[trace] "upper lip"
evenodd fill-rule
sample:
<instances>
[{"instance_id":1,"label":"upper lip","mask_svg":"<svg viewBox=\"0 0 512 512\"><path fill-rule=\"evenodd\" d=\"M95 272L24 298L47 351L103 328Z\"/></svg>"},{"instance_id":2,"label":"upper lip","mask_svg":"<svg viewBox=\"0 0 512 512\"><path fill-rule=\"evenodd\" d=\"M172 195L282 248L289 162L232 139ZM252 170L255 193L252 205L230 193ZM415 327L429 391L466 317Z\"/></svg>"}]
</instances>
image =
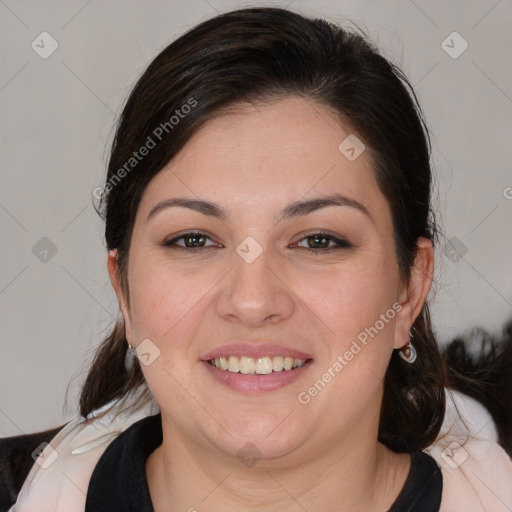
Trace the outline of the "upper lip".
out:
<instances>
[{"instance_id":1,"label":"upper lip","mask_svg":"<svg viewBox=\"0 0 512 512\"><path fill-rule=\"evenodd\" d=\"M255 358L270 356L270 357L277 356L290 357L296 359L312 359L311 355L305 353L295 349L268 342L263 342L257 343L245 341L240 342L225 344L215 348L201 356L201 360L207 361L224 356L245 356Z\"/></svg>"}]
</instances>

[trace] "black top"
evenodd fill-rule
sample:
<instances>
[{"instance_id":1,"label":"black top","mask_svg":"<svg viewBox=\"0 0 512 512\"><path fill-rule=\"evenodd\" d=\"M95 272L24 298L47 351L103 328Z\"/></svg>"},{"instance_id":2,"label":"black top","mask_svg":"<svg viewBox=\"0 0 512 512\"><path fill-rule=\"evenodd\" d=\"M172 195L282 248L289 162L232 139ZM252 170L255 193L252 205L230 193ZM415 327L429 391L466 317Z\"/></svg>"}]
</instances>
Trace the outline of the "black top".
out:
<instances>
[{"instance_id":1,"label":"black top","mask_svg":"<svg viewBox=\"0 0 512 512\"><path fill-rule=\"evenodd\" d=\"M115 439L107 448L96 465L89 484L86 502L85 512L110 512L114 511L133 512L154 512L145 473L146 458L162 443L162 433L161 414L141 419L132 425ZM441 471L432 457L425 453L419 451L412 454L410 472L401 492L388 512L438 512L440 504L443 484Z\"/></svg>"}]
</instances>

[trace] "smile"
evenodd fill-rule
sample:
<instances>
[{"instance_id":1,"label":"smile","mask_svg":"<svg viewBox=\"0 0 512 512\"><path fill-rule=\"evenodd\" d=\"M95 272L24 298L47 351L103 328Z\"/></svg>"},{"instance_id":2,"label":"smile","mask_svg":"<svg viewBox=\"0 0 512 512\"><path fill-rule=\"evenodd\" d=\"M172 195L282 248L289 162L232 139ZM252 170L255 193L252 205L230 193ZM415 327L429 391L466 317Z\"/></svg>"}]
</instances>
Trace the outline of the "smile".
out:
<instances>
[{"instance_id":1,"label":"smile","mask_svg":"<svg viewBox=\"0 0 512 512\"><path fill-rule=\"evenodd\" d=\"M209 363L216 368L234 373L239 373L247 375L265 375L284 371L288 371L293 369L302 367L305 363L307 359L296 359L279 355L275 356L265 356L256 358L245 356L240 357L233 355L209 359Z\"/></svg>"}]
</instances>

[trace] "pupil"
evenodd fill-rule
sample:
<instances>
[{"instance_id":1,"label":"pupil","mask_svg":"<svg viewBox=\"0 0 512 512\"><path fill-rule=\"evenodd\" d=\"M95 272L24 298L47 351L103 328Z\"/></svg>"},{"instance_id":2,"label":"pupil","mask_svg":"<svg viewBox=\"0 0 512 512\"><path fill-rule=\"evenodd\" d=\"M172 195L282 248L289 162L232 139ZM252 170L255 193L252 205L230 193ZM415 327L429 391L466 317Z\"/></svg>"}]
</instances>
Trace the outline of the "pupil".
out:
<instances>
[{"instance_id":1,"label":"pupil","mask_svg":"<svg viewBox=\"0 0 512 512\"><path fill-rule=\"evenodd\" d=\"M204 238L206 238L202 235L194 235L186 238L185 241L186 246L189 247L193 245L194 243L204 243Z\"/></svg>"},{"instance_id":2,"label":"pupil","mask_svg":"<svg viewBox=\"0 0 512 512\"><path fill-rule=\"evenodd\" d=\"M318 236L319 235L314 235L310 237L310 241L312 239L315 241L312 243L316 244L320 244L321 247L324 248L328 246L328 241L326 237ZM310 246L311 248L311 243Z\"/></svg>"}]
</instances>

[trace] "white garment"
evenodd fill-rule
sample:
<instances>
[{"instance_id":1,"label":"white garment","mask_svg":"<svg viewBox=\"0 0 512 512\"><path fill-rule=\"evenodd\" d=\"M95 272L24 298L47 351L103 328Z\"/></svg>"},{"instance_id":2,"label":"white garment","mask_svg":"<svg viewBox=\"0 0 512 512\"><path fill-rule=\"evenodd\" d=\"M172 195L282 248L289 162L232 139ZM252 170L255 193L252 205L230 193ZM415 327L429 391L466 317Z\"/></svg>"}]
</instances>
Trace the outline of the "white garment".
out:
<instances>
[{"instance_id":1,"label":"white garment","mask_svg":"<svg viewBox=\"0 0 512 512\"><path fill-rule=\"evenodd\" d=\"M36 460L23 485L16 502L7 512L84 512L88 485L94 469L99 459L111 441L135 422L146 417L159 412L158 404L154 401L134 413L127 414L122 412L114 419L119 409L115 407L105 416L85 425L83 417L77 417L65 426L50 443L43 453L47 464L39 465ZM134 392L125 399L124 409L130 404L136 403L140 396L140 392ZM93 412L89 417L94 417L113 406L114 401Z\"/></svg>"},{"instance_id":2,"label":"white garment","mask_svg":"<svg viewBox=\"0 0 512 512\"><path fill-rule=\"evenodd\" d=\"M460 393L447 390L447 405L446 416L439 436L435 443L425 450L435 459L443 473L443 488L440 512L512 512L512 460L497 443L497 432L491 416L480 403ZM158 404L154 401L135 413L121 413L114 419L117 408L86 426L80 417L67 424L48 445L43 454L33 466L21 490L16 503L8 512L84 512L88 484L95 466L110 442L136 421L159 412ZM108 404L91 415L95 416L113 405ZM128 400L136 401L139 395L135 392Z\"/></svg>"},{"instance_id":3,"label":"white garment","mask_svg":"<svg viewBox=\"0 0 512 512\"><path fill-rule=\"evenodd\" d=\"M461 393L447 390L447 405L445 418L436 442L425 450L434 458L442 470L443 478L443 490L440 512L512 512L512 460L497 442L497 431L491 416L484 406L475 400Z\"/></svg>"}]
</instances>

